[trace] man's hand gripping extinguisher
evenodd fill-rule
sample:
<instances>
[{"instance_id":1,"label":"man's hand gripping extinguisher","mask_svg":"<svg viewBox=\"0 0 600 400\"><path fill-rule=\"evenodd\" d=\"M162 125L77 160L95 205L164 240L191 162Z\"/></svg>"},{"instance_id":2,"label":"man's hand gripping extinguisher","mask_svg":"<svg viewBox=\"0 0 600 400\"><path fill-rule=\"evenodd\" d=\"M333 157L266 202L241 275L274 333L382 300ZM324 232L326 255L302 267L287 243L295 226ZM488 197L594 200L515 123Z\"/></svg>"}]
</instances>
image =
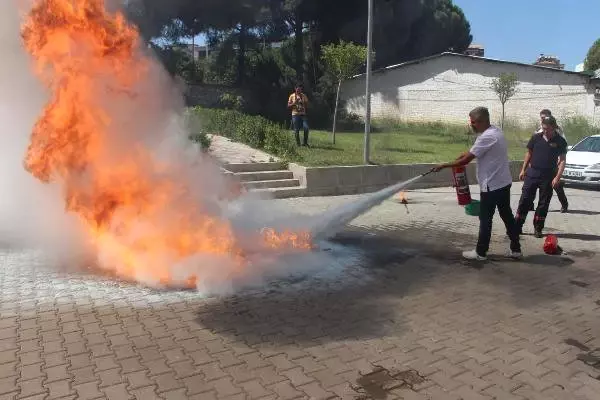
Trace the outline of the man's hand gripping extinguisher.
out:
<instances>
[{"instance_id":1,"label":"man's hand gripping extinguisher","mask_svg":"<svg viewBox=\"0 0 600 400\"><path fill-rule=\"evenodd\" d=\"M460 166L458 167L453 167L452 170L453 179L458 201L458 204L462 206L470 204L472 200L471 198L468 180L465 166Z\"/></svg>"}]
</instances>

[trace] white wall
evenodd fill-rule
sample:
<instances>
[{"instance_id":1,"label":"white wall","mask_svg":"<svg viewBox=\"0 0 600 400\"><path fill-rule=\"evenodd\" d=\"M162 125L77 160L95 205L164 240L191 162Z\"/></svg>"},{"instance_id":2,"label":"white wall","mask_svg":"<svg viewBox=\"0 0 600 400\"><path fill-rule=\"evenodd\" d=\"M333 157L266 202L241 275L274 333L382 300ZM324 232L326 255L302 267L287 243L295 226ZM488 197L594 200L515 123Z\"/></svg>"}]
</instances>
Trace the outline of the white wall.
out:
<instances>
[{"instance_id":1,"label":"white wall","mask_svg":"<svg viewBox=\"0 0 600 400\"><path fill-rule=\"evenodd\" d=\"M520 81L517 94L506 103L506 119L525 125L537 122L540 109L549 108L558 119L570 116L585 116L597 122L600 118L600 108L594 107L594 90L589 84L588 78L579 75L528 66L496 62L474 58L449 55L439 57L381 72L374 72L372 76L372 118L390 118L411 121L437 121L467 123L469 111L478 106L488 107L494 121L499 121L501 113L501 105L496 95L490 87L491 81L504 72L516 72ZM341 97L347 101L346 107L348 111L364 116L365 88L364 76L343 83Z\"/></svg>"}]
</instances>

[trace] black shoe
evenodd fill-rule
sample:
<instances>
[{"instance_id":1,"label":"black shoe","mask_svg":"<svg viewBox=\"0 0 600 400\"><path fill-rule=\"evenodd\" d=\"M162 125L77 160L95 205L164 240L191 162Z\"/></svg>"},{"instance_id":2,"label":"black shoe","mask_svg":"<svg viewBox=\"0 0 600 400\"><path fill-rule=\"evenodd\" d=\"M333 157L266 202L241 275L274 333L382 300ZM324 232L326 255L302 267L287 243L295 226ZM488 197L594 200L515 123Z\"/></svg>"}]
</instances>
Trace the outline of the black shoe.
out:
<instances>
[{"instance_id":1,"label":"black shoe","mask_svg":"<svg viewBox=\"0 0 600 400\"><path fill-rule=\"evenodd\" d=\"M535 233L534 234L536 238L542 238L543 236L543 234L541 230L535 230Z\"/></svg>"}]
</instances>

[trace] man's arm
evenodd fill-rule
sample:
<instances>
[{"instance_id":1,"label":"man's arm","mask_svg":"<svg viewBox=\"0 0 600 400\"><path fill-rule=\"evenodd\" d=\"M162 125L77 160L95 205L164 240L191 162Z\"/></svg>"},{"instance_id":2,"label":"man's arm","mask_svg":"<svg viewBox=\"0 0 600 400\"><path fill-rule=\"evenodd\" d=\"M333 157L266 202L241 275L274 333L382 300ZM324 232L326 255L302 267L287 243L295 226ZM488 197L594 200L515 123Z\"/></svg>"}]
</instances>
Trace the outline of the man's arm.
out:
<instances>
[{"instance_id":1,"label":"man's arm","mask_svg":"<svg viewBox=\"0 0 600 400\"><path fill-rule=\"evenodd\" d=\"M476 140L474 144L471 149L467 152L462 153L455 161L438 165L430 170L433 172L437 172L445 168L450 168L462 166L469 164L474 158L479 158L486 153L489 148L493 146L496 142L495 138L491 136L481 135Z\"/></svg>"},{"instance_id":2,"label":"man's arm","mask_svg":"<svg viewBox=\"0 0 600 400\"><path fill-rule=\"evenodd\" d=\"M289 107L293 106L295 102L294 99L294 95L290 95L288 99L288 107Z\"/></svg>"},{"instance_id":3,"label":"man's arm","mask_svg":"<svg viewBox=\"0 0 600 400\"><path fill-rule=\"evenodd\" d=\"M455 161L447 163L441 164L433 168L432 169L433 172L438 172L443 169L446 168L452 168L466 165L470 163L474 158L475 160L475 155L469 152L464 152L466 153L461 154Z\"/></svg>"},{"instance_id":4,"label":"man's arm","mask_svg":"<svg viewBox=\"0 0 600 400\"><path fill-rule=\"evenodd\" d=\"M528 149L528 150L525 154L523 163L522 168L520 172L519 177L520 180L524 180L525 174L530 162L532 154L532 150L530 149Z\"/></svg>"},{"instance_id":5,"label":"man's arm","mask_svg":"<svg viewBox=\"0 0 600 400\"><path fill-rule=\"evenodd\" d=\"M535 133L530 139L527 144L527 151L524 156L524 159L522 167L520 173L519 178L520 180L524 180L525 174L528 167L530 167L530 163L535 143L535 142L539 137Z\"/></svg>"},{"instance_id":6,"label":"man's arm","mask_svg":"<svg viewBox=\"0 0 600 400\"><path fill-rule=\"evenodd\" d=\"M566 155L564 154L559 155L558 169L557 173L552 183L553 187L557 187L560 182L560 180L564 171L566 162Z\"/></svg>"},{"instance_id":7,"label":"man's arm","mask_svg":"<svg viewBox=\"0 0 600 400\"><path fill-rule=\"evenodd\" d=\"M561 146L561 154L559 155L558 162L558 170L556 175L552 182L552 187L557 187L559 184L566 165L567 144L566 140L563 140L564 143Z\"/></svg>"}]
</instances>

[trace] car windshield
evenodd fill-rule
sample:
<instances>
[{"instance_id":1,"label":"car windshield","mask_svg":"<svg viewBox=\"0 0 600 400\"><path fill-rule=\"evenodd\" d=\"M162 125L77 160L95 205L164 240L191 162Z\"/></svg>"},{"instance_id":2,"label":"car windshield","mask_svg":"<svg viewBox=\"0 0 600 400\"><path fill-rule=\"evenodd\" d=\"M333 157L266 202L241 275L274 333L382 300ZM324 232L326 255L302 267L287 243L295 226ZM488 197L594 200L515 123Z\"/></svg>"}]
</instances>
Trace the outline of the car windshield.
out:
<instances>
[{"instance_id":1,"label":"car windshield","mask_svg":"<svg viewBox=\"0 0 600 400\"><path fill-rule=\"evenodd\" d=\"M600 153L600 137L588 137L573 147L570 151L585 152L591 152Z\"/></svg>"}]
</instances>

